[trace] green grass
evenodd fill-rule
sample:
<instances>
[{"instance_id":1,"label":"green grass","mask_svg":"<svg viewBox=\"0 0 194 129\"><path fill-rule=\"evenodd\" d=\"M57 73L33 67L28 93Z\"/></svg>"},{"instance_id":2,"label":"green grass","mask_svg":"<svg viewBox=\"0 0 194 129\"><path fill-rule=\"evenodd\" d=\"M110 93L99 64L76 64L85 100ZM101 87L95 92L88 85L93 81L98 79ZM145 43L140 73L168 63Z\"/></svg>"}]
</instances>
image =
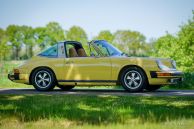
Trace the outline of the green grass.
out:
<instances>
[{"instance_id":1,"label":"green grass","mask_svg":"<svg viewBox=\"0 0 194 129\"><path fill-rule=\"evenodd\" d=\"M66 128L70 129L79 128L84 128L89 129L94 128L111 128L115 129L119 128L140 128L155 129L157 128L162 129L193 128L194 126L194 97L143 97L121 96L92 96L70 95L0 95L0 128L35 128L39 127L44 128Z\"/></svg>"}]
</instances>

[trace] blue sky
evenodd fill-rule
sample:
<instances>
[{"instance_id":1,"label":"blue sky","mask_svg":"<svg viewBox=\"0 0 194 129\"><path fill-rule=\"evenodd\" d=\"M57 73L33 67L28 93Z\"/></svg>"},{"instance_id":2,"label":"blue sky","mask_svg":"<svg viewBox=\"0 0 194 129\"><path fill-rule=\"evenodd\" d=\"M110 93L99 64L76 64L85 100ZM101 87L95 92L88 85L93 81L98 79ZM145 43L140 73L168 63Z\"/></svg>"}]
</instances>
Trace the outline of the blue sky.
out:
<instances>
[{"instance_id":1,"label":"blue sky","mask_svg":"<svg viewBox=\"0 0 194 129\"><path fill-rule=\"evenodd\" d=\"M129 30L127 29L139 31L144 34L148 39L152 38L156 38L163 35L167 32L174 34L179 30L179 26L187 22L188 19L192 17L192 10L194 10L194 0L0 0L0 28L5 29L8 25L12 24L23 25L29 25L34 27L41 26L45 26L48 22L53 21L57 22L66 30L70 28L71 26L76 25L81 27L87 32L89 39L98 34L100 30L109 30L112 32L122 29Z\"/></svg>"}]
</instances>

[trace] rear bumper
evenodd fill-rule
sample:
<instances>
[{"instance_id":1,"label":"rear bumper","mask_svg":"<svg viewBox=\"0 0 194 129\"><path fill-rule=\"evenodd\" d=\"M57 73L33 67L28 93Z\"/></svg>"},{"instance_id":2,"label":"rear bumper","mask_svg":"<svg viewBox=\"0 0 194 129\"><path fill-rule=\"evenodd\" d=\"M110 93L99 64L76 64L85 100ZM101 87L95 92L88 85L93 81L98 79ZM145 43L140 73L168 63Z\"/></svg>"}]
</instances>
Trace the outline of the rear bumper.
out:
<instances>
[{"instance_id":1,"label":"rear bumper","mask_svg":"<svg viewBox=\"0 0 194 129\"><path fill-rule=\"evenodd\" d=\"M21 80L19 78L19 74L8 74L8 79L12 81L17 80Z\"/></svg>"},{"instance_id":2,"label":"rear bumper","mask_svg":"<svg viewBox=\"0 0 194 129\"><path fill-rule=\"evenodd\" d=\"M11 73L8 74L8 79L14 82L18 83L22 83L29 84L29 75L27 74Z\"/></svg>"}]
</instances>

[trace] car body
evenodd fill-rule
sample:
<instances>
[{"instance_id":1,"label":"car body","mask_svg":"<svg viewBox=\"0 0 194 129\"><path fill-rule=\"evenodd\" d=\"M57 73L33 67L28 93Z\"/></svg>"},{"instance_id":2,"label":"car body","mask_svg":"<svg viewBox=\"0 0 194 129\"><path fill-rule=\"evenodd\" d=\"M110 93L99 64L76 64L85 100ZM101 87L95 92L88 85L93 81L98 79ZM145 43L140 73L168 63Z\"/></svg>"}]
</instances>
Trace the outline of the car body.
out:
<instances>
[{"instance_id":1,"label":"car body","mask_svg":"<svg viewBox=\"0 0 194 129\"><path fill-rule=\"evenodd\" d=\"M161 85L171 84L175 84L181 81L183 73L176 69L176 64L174 60L161 58L139 57L129 57L113 46L104 40L94 40L89 42L90 56L87 56L82 44L76 41L68 41L60 42L42 52L36 56L27 61L23 64L16 68L8 74L8 78L13 81L19 83L23 83L27 84L32 85L38 90L42 91L49 90L53 89L55 85L59 86L62 90L68 90L76 86L88 86L93 85L97 86L108 85L121 85L127 90L133 92L141 91L144 89L150 90L155 90L161 87Z\"/></svg>"}]
</instances>

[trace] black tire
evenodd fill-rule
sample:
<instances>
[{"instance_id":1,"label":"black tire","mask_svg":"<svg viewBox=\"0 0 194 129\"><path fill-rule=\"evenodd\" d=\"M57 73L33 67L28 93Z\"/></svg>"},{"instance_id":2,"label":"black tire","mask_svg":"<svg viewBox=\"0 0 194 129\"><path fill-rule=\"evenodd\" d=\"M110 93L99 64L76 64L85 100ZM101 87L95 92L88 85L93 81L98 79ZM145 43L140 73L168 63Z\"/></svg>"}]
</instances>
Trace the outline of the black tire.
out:
<instances>
[{"instance_id":1,"label":"black tire","mask_svg":"<svg viewBox=\"0 0 194 129\"><path fill-rule=\"evenodd\" d=\"M161 85L148 85L144 88L148 91L155 91L161 88Z\"/></svg>"},{"instance_id":2,"label":"black tire","mask_svg":"<svg viewBox=\"0 0 194 129\"><path fill-rule=\"evenodd\" d=\"M58 85L59 88L64 91L68 91L74 88L76 86L68 86Z\"/></svg>"},{"instance_id":3,"label":"black tire","mask_svg":"<svg viewBox=\"0 0 194 129\"><path fill-rule=\"evenodd\" d=\"M31 77L32 83L32 84L36 90L41 91L49 91L54 89L52 88L54 88L56 84L56 80L53 72L50 70L46 68L40 68L38 69L37 69L33 72Z\"/></svg>"},{"instance_id":4,"label":"black tire","mask_svg":"<svg viewBox=\"0 0 194 129\"><path fill-rule=\"evenodd\" d=\"M120 80L120 81L124 89L130 92L139 92L143 90L147 85L148 84L147 77L143 71L139 68L135 67L130 67L126 69L121 73Z\"/></svg>"}]
</instances>

